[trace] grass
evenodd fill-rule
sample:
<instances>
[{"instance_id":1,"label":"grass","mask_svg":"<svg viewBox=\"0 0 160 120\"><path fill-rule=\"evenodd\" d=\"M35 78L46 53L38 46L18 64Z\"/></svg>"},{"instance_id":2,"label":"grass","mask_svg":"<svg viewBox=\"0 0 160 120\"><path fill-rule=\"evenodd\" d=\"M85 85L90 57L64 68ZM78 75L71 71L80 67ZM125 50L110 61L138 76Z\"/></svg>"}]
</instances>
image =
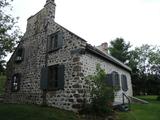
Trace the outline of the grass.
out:
<instances>
[{"instance_id":1,"label":"grass","mask_svg":"<svg viewBox=\"0 0 160 120\"><path fill-rule=\"evenodd\" d=\"M5 85L6 76L5 78L5 76L1 76L0 74L0 95L3 94L5 86L4 88Z\"/></svg>"},{"instance_id":2,"label":"grass","mask_svg":"<svg viewBox=\"0 0 160 120\"><path fill-rule=\"evenodd\" d=\"M44 107L37 106L33 105L24 105L8 104L0 104L0 119L3 120L78 120L78 118L76 114L72 112L67 111L54 108Z\"/></svg>"},{"instance_id":3,"label":"grass","mask_svg":"<svg viewBox=\"0 0 160 120\"><path fill-rule=\"evenodd\" d=\"M75 113L67 111L54 108L43 107L32 105L25 105L7 104L0 104L0 119L3 120L79 120L78 116ZM156 100L157 96L139 96L138 98L146 100L150 103L148 104L132 104L131 107L132 110L129 112L118 112L118 120L160 120L160 101L158 101ZM4 76L0 76L0 95L3 94L6 77Z\"/></svg>"},{"instance_id":4,"label":"grass","mask_svg":"<svg viewBox=\"0 0 160 120\"><path fill-rule=\"evenodd\" d=\"M137 97L145 100L146 100L150 103L148 104L133 104L131 107L132 110L129 112L123 113L125 112L120 112L118 113L119 119L120 120L160 120L160 101L156 101L156 98L158 97L154 96L139 96L141 97Z\"/></svg>"},{"instance_id":5,"label":"grass","mask_svg":"<svg viewBox=\"0 0 160 120\"><path fill-rule=\"evenodd\" d=\"M76 114L72 112L67 111L54 108L44 107L33 105L25 105L9 104L4 104L0 103L0 120L78 120L78 118ZM6 77L4 76L0 76L0 95L3 94L4 90L4 88Z\"/></svg>"}]
</instances>

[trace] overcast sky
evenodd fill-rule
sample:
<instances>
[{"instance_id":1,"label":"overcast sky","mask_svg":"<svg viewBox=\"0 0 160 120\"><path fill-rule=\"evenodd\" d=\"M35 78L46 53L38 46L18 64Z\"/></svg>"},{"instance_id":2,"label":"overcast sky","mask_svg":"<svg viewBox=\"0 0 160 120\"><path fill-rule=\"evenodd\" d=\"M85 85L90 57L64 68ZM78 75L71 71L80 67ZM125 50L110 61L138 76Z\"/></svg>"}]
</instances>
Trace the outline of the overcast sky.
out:
<instances>
[{"instance_id":1,"label":"overcast sky","mask_svg":"<svg viewBox=\"0 0 160 120\"><path fill-rule=\"evenodd\" d=\"M130 41L133 46L139 46L143 44L160 45L160 0L55 0L56 6L57 4L56 10L56 14L55 21L86 40L93 45L98 45L104 42L109 42L114 39L118 37L124 38L125 41ZM13 4L13 8L14 15L20 17L19 21L19 25L22 31L25 32L27 22L27 18L33 15L41 9L42 9L46 1L47 0L14 0Z\"/></svg>"}]
</instances>

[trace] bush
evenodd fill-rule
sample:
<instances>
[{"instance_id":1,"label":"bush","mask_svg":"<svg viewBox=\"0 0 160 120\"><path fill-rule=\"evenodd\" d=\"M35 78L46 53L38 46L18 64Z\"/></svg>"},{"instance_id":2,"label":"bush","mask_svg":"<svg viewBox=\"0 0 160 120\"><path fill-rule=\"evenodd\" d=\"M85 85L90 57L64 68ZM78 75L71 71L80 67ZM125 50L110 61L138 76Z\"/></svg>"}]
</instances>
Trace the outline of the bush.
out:
<instances>
[{"instance_id":1,"label":"bush","mask_svg":"<svg viewBox=\"0 0 160 120\"><path fill-rule=\"evenodd\" d=\"M0 95L3 94L5 87L5 83L6 77L5 76L1 76L0 74Z\"/></svg>"},{"instance_id":2,"label":"bush","mask_svg":"<svg viewBox=\"0 0 160 120\"><path fill-rule=\"evenodd\" d=\"M157 97L157 101L160 101L160 95L158 96Z\"/></svg>"},{"instance_id":3,"label":"bush","mask_svg":"<svg viewBox=\"0 0 160 120\"><path fill-rule=\"evenodd\" d=\"M90 97L91 101L88 105L86 102L82 111L88 114L90 114L98 116L104 116L108 115L113 112L112 107L112 103L114 99L114 96L113 89L107 85L105 81L106 75L105 71L99 67L101 66L99 65L97 65L96 71L96 75L91 75L87 77L86 82L87 80L87 84L89 87Z\"/></svg>"}]
</instances>

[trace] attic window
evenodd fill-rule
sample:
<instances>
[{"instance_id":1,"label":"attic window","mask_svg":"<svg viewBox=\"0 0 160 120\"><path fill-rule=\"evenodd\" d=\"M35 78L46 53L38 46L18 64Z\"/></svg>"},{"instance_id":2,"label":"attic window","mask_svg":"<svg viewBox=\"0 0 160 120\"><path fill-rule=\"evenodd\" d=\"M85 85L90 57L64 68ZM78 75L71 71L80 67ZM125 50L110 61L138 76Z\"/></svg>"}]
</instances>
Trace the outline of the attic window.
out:
<instances>
[{"instance_id":1,"label":"attic window","mask_svg":"<svg viewBox=\"0 0 160 120\"><path fill-rule=\"evenodd\" d=\"M55 50L56 50L60 49L63 45L63 33L61 32L57 32L49 36L48 43L48 51L51 52Z\"/></svg>"},{"instance_id":2,"label":"attic window","mask_svg":"<svg viewBox=\"0 0 160 120\"><path fill-rule=\"evenodd\" d=\"M12 77L11 84L11 90L12 92L16 92L19 91L20 87L20 74L18 72L16 75L15 73Z\"/></svg>"},{"instance_id":3,"label":"attic window","mask_svg":"<svg viewBox=\"0 0 160 120\"><path fill-rule=\"evenodd\" d=\"M18 48L16 52L15 62L18 63L23 61L24 53L24 48Z\"/></svg>"},{"instance_id":4,"label":"attic window","mask_svg":"<svg viewBox=\"0 0 160 120\"><path fill-rule=\"evenodd\" d=\"M58 34L54 34L56 35L52 35L50 39L51 39L50 43L51 41L50 45L51 50L53 48L57 48L58 46Z\"/></svg>"},{"instance_id":5,"label":"attic window","mask_svg":"<svg viewBox=\"0 0 160 120\"><path fill-rule=\"evenodd\" d=\"M127 79L126 75L121 75L121 78L122 90L126 92L128 90Z\"/></svg>"}]
</instances>

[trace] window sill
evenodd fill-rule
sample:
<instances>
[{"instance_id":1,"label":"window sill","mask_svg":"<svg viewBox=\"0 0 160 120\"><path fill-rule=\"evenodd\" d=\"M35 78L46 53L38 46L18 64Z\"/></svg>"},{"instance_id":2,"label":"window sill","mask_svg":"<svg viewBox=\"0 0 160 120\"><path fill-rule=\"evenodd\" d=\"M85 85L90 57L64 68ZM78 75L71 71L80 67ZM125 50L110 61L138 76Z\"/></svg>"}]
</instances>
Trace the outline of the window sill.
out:
<instances>
[{"instance_id":1,"label":"window sill","mask_svg":"<svg viewBox=\"0 0 160 120\"><path fill-rule=\"evenodd\" d=\"M15 63L21 63L23 60L23 58L19 59L16 58L15 61Z\"/></svg>"},{"instance_id":2,"label":"window sill","mask_svg":"<svg viewBox=\"0 0 160 120\"><path fill-rule=\"evenodd\" d=\"M59 48L55 48L47 51L49 52L47 53L51 53L59 50L60 49L62 48L60 46Z\"/></svg>"},{"instance_id":3,"label":"window sill","mask_svg":"<svg viewBox=\"0 0 160 120\"><path fill-rule=\"evenodd\" d=\"M65 90L63 89L58 88L55 88L51 89L46 90L49 92L61 90Z\"/></svg>"}]
</instances>

